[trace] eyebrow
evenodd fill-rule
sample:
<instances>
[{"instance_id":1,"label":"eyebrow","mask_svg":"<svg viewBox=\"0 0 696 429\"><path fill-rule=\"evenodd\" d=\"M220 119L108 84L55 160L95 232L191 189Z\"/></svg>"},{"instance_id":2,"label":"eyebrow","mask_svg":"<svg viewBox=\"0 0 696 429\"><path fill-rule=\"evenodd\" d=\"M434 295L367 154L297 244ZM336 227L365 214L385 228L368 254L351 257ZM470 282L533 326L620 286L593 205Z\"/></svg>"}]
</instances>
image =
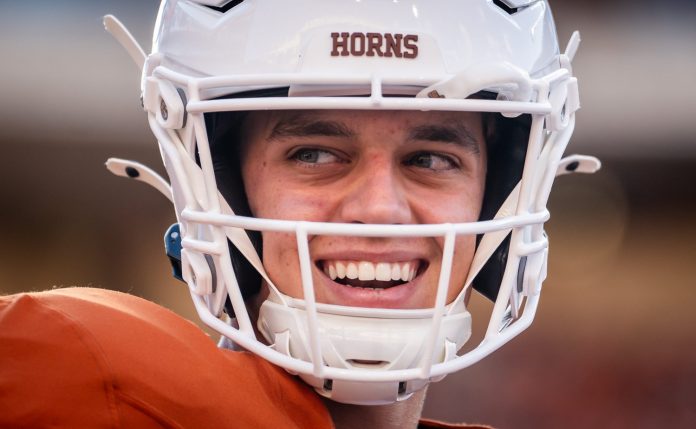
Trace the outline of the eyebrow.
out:
<instances>
[{"instance_id":1,"label":"eyebrow","mask_svg":"<svg viewBox=\"0 0 696 429\"><path fill-rule=\"evenodd\" d=\"M480 154L480 146L478 140L463 123L455 123L451 125L424 125L418 126L412 129L409 134L408 139L413 140L440 142L458 145L468 150L472 153L477 155Z\"/></svg>"},{"instance_id":2,"label":"eyebrow","mask_svg":"<svg viewBox=\"0 0 696 429\"><path fill-rule=\"evenodd\" d=\"M308 137L315 136L352 138L356 136L355 132L345 125L339 122L327 120L315 119L302 114L297 114L282 119L276 123L269 136L269 140L287 137Z\"/></svg>"},{"instance_id":3,"label":"eyebrow","mask_svg":"<svg viewBox=\"0 0 696 429\"><path fill-rule=\"evenodd\" d=\"M268 138L270 140L292 137L310 137L314 136L325 137L353 138L357 136L354 130L340 122L330 120L318 119L303 113L299 113L285 117L278 121L273 128ZM460 146L476 155L480 154L480 146L478 140L465 124L455 121L451 124L426 124L411 128L406 139L410 141L422 141L441 142Z\"/></svg>"}]
</instances>

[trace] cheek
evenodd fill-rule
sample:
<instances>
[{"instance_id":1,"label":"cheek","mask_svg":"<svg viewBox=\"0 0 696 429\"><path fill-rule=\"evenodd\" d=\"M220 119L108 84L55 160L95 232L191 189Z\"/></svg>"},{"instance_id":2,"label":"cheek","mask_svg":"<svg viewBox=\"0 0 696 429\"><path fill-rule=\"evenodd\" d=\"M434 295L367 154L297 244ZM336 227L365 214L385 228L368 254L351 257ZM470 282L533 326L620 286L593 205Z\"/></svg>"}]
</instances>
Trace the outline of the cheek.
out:
<instances>
[{"instance_id":1,"label":"cheek","mask_svg":"<svg viewBox=\"0 0 696 429\"><path fill-rule=\"evenodd\" d=\"M462 272L465 276L468 273L476 248L476 237L471 235L466 235L457 237L454 251L453 262L454 268L461 276Z\"/></svg>"},{"instance_id":2,"label":"cheek","mask_svg":"<svg viewBox=\"0 0 696 429\"><path fill-rule=\"evenodd\" d=\"M294 234L271 232L266 231L262 233L263 249L263 261L267 268L270 266L286 269L292 267L296 259L297 251L296 239Z\"/></svg>"},{"instance_id":3,"label":"cheek","mask_svg":"<svg viewBox=\"0 0 696 429\"><path fill-rule=\"evenodd\" d=\"M299 298L303 297L297 241L295 234L266 231L262 233L263 251L262 260L265 268L270 277L281 292L289 296ZM255 215L260 218L290 220L329 221L326 215L326 204L319 198L294 193L289 190L280 188L281 190L268 190L272 194L258 200Z\"/></svg>"},{"instance_id":4,"label":"cheek","mask_svg":"<svg viewBox=\"0 0 696 429\"><path fill-rule=\"evenodd\" d=\"M418 223L434 224L447 223L459 223L474 222L478 220L481 211L484 188L476 184L471 186L467 186L450 193L437 195L430 193L425 193L419 197L412 199L412 209L417 218Z\"/></svg>"},{"instance_id":5,"label":"cheek","mask_svg":"<svg viewBox=\"0 0 696 429\"><path fill-rule=\"evenodd\" d=\"M337 205L339 190L329 186L321 186L298 179L298 174L271 156L267 159L261 154L252 153L243 169L243 174L245 189L251 212L254 217L269 219L319 221L329 221L332 210Z\"/></svg>"},{"instance_id":6,"label":"cheek","mask_svg":"<svg viewBox=\"0 0 696 429\"><path fill-rule=\"evenodd\" d=\"M479 165L476 176L471 181L467 183L462 193L465 206L467 209L467 216L468 221L477 221L479 218L485 193L486 183L486 163L485 158Z\"/></svg>"},{"instance_id":7,"label":"cheek","mask_svg":"<svg viewBox=\"0 0 696 429\"><path fill-rule=\"evenodd\" d=\"M311 190L303 189L292 189L287 186L287 181L280 180L270 187L266 186L264 191L256 200L251 210L255 217L262 218L288 220L299 220L323 222L330 221L331 207L335 206L323 193Z\"/></svg>"},{"instance_id":8,"label":"cheek","mask_svg":"<svg viewBox=\"0 0 696 429\"><path fill-rule=\"evenodd\" d=\"M457 238L453 260L452 272L450 282L450 288L448 292L448 303L455 299L464 286L465 283L468 276L475 251L475 236L461 236Z\"/></svg>"},{"instance_id":9,"label":"cheek","mask_svg":"<svg viewBox=\"0 0 696 429\"><path fill-rule=\"evenodd\" d=\"M448 223L459 223L476 222L479 218L485 190L485 164L480 163L477 167L470 167L475 171L455 179L436 189L415 186L408 189L410 206L416 217L417 223L433 224Z\"/></svg>"},{"instance_id":10,"label":"cheek","mask_svg":"<svg viewBox=\"0 0 696 429\"><path fill-rule=\"evenodd\" d=\"M262 258L265 269L268 274L280 291L289 296L298 297L302 297L302 287L300 281L300 275L299 264L296 240L293 234L269 232L262 233L263 247L263 253Z\"/></svg>"},{"instance_id":11,"label":"cheek","mask_svg":"<svg viewBox=\"0 0 696 429\"><path fill-rule=\"evenodd\" d=\"M269 212L269 202L276 201L278 197L279 189L282 189L281 181L277 178L273 177L272 170L268 169L265 162L261 163L257 163L244 169L244 185L250 208L253 216L258 217L275 217L264 213Z\"/></svg>"}]
</instances>

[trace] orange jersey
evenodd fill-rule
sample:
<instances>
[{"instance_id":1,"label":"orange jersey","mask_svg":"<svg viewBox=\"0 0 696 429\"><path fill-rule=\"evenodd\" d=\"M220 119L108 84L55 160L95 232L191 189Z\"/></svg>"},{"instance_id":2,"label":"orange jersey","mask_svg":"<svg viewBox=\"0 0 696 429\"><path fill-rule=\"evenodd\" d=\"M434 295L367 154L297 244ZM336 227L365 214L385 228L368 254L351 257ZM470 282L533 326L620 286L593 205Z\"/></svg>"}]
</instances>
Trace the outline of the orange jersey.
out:
<instances>
[{"instance_id":1,"label":"orange jersey","mask_svg":"<svg viewBox=\"0 0 696 429\"><path fill-rule=\"evenodd\" d=\"M130 295L106 290L80 288L0 297L0 427L125 428L329 428L334 426L327 410L311 389L281 369L248 353L219 349L213 341L196 326L170 311L150 302Z\"/></svg>"},{"instance_id":2,"label":"orange jersey","mask_svg":"<svg viewBox=\"0 0 696 429\"><path fill-rule=\"evenodd\" d=\"M163 307L131 295L101 289L73 288L0 297L0 428L297 428L333 428L331 417L318 396L306 385L283 370L249 353L221 349L198 327ZM423 420L420 428L470 427L449 425Z\"/></svg>"}]
</instances>

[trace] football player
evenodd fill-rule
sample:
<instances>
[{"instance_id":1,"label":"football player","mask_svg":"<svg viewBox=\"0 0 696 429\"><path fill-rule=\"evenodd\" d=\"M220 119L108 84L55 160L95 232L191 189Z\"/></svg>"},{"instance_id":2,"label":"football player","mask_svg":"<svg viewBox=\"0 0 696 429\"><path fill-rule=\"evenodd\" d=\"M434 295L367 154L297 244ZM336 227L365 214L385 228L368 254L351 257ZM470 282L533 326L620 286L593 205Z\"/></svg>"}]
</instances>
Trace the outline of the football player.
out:
<instances>
[{"instance_id":1,"label":"football player","mask_svg":"<svg viewBox=\"0 0 696 429\"><path fill-rule=\"evenodd\" d=\"M14 297L4 308L26 327L37 314L54 313L74 336L41 334L47 344L74 344L65 360L93 370L94 378L68 390L91 404L86 385L100 385L107 393L98 415L110 410L113 420L188 427L224 426L247 427L445 427L420 419L428 384L479 361L531 325L546 272L548 241L543 226L549 215L546 205L556 175L597 170L599 162L591 157L563 155L572 134L579 103L578 84L570 65L580 39L576 33L563 53L559 48L551 12L545 0L391 1L361 0L164 0L160 6L152 51L147 57L115 18L107 16L104 23L142 68L142 104L160 148L169 183L138 163L112 158L107 165L112 172L151 184L172 201L178 221L164 235L175 276L186 283L201 320L223 335L218 348L205 344L205 336L172 314L136 298L100 291L78 290ZM466 308L473 289L495 303L480 343L468 345L473 321Z\"/></svg>"}]
</instances>

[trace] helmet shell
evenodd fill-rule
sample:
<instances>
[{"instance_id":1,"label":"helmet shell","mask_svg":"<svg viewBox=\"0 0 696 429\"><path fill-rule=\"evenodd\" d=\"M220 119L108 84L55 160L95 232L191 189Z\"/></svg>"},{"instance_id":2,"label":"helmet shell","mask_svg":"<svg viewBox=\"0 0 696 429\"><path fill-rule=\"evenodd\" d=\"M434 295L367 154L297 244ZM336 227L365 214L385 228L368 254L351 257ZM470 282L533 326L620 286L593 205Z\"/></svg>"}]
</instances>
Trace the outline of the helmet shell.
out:
<instances>
[{"instance_id":1,"label":"helmet shell","mask_svg":"<svg viewBox=\"0 0 696 429\"><path fill-rule=\"evenodd\" d=\"M173 69L200 76L252 74L257 75L287 73L346 75L376 73L385 78L416 79L426 76L450 75L477 64L506 62L526 71L533 77L557 68L558 45L552 15L546 1L535 1L511 11L490 0L440 0L434 8L431 0L395 1L357 0L246 0L225 11L210 4L225 4L230 2L166 0L161 5L154 35L153 52L162 54L162 64Z\"/></svg>"}]
</instances>

